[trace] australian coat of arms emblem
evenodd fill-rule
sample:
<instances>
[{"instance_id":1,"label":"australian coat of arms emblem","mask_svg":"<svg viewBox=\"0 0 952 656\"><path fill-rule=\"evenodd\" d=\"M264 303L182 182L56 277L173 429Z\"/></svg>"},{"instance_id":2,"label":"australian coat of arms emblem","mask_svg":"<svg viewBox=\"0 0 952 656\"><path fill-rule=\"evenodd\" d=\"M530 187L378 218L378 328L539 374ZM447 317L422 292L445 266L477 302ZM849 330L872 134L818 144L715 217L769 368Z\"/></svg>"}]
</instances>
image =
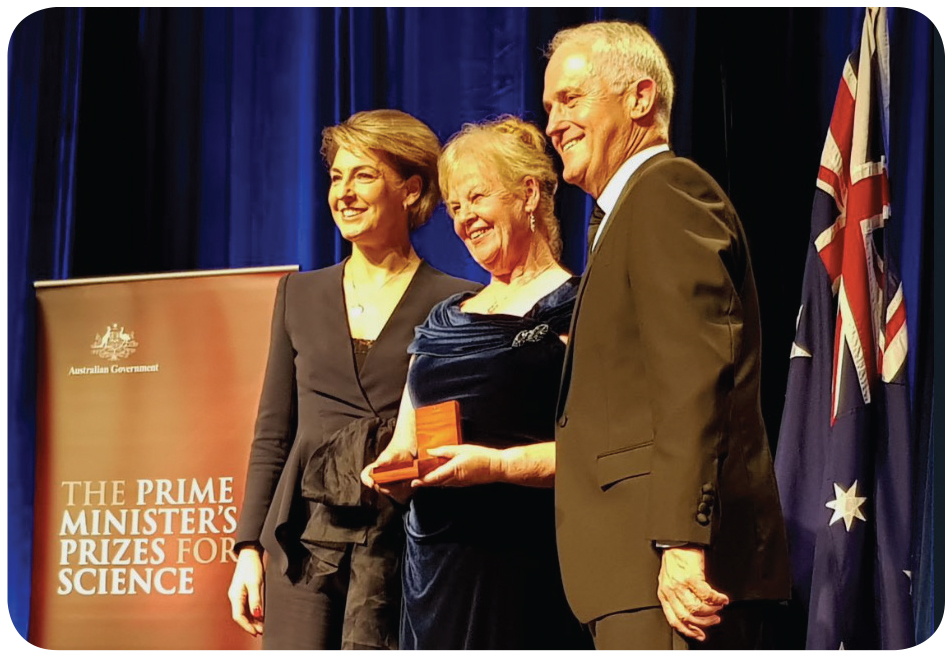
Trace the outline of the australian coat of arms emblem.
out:
<instances>
[{"instance_id":1,"label":"australian coat of arms emblem","mask_svg":"<svg viewBox=\"0 0 952 656\"><path fill-rule=\"evenodd\" d=\"M107 327L103 335L97 334L91 347L92 353L106 359L114 361L127 357L135 351L138 344L135 340L133 332L127 332L121 327L114 323Z\"/></svg>"}]
</instances>

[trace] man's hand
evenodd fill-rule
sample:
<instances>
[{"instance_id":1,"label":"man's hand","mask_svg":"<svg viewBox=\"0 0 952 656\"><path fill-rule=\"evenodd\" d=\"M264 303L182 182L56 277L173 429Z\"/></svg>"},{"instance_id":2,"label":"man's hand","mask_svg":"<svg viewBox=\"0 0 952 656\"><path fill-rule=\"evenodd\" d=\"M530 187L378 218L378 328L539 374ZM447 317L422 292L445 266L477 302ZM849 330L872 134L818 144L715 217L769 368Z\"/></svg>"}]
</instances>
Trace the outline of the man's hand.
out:
<instances>
[{"instance_id":1,"label":"man's hand","mask_svg":"<svg viewBox=\"0 0 952 656\"><path fill-rule=\"evenodd\" d=\"M412 487L435 486L470 486L501 481L504 467L500 450L469 444L458 445L437 447L428 450L428 455L432 457L448 458L449 460L421 478L411 482Z\"/></svg>"},{"instance_id":2,"label":"man's hand","mask_svg":"<svg viewBox=\"0 0 952 656\"><path fill-rule=\"evenodd\" d=\"M706 639L705 629L720 623L721 619L716 615L729 601L727 596L713 589L705 580L705 555L703 549L691 547L673 547L664 549L659 576L658 597L669 624L685 636L701 641Z\"/></svg>"}]
</instances>

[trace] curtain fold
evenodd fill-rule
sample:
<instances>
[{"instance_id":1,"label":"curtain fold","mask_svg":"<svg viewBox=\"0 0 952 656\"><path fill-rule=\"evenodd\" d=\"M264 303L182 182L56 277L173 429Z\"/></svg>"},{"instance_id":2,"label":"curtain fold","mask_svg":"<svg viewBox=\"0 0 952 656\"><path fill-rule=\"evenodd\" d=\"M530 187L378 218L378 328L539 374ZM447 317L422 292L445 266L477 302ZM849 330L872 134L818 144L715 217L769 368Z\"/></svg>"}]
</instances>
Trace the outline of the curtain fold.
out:
<instances>
[{"instance_id":1,"label":"curtain fold","mask_svg":"<svg viewBox=\"0 0 952 656\"><path fill-rule=\"evenodd\" d=\"M339 236L327 208L328 177L320 155L321 130L360 110L393 106L420 117L445 141L465 123L509 112L546 126L542 102L545 46L558 29L594 19L621 18L643 22L669 54L676 85L671 138L675 152L694 158L727 189L750 239L762 311L764 416L773 441L779 426L818 162L844 59L856 44L863 9L586 8L403 8L47 9L28 16L15 30L9 46L8 191L8 397L9 581L8 600L15 627L25 635L28 621L35 421L34 279L299 263L305 271L339 262L350 250ZM932 634L934 611L932 525L927 503L933 493L934 217L944 211L933 183L935 160L944 157L933 122L944 117L935 81L943 56L934 25L918 12L891 8L892 108L890 168L895 219L903 228L897 247L909 315L913 406L920 465L919 572L914 581L919 636ZM412 237L418 252L439 269L474 280L487 280L454 233L443 208ZM556 195L567 267L581 273L585 263L585 223L593 202L577 188L563 184ZM117 245L105 250L104 233Z\"/></svg>"},{"instance_id":2,"label":"curtain fold","mask_svg":"<svg viewBox=\"0 0 952 656\"><path fill-rule=\"evenodd\" d=\"M934 82L942 78L934 63L944 57L940 46L937 58L934 26L918 12L891 10L888 15L891 27L892 86L891 133L889 155L893 215L890 220L899 223L898 243L889 244L891 256L899 262L906 306L909 341L908 374L912 432L914 439L915 487L914 506L916 510L913 554L916 567L912 574L913 610L917 643L930 636L935 626L934 545L934 375L935 367L934 332L935 266L937 258L933 249L935 216L944 217L942 203L943 186L936 187L933 174L935 163L944 161L942 133L935 130L934 103L942 97ZM914 75L912 71L929 71L933 75Z\"/></svg>"},{"instance_id":3,"label":"curtain fold","mask_svg":"<svg viewBox=\"0 0 952 656\"><path fill-rule=\"evenodd\" d=\"M76 154L84 10L75 8L48 10L31 14L20 23L11 38L8 53L8 295L8 465L8 607L15 626L25 635L29 612L32 520L35 448L35 299L32 284L35 279L64 279L70 276L75 226Z\"/></svg>"}]
</instances>

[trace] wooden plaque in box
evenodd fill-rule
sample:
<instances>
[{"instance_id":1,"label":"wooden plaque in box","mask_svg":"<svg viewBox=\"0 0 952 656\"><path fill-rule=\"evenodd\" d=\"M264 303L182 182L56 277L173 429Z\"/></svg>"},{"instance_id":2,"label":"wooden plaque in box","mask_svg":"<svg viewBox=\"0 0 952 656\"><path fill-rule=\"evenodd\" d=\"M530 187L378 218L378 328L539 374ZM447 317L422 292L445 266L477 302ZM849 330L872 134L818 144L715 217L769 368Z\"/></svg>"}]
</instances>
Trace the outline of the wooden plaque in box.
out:
<instances>
[{"instance_id":1,"label":"wooden plaque in box","mask_svg":"<svg viewBox=\"0 0 952 656\"><path fill-rule=\"evenodd\" d=\"M461 444L461 420L459 404L455 399L442 403L418 408L415 412L417 444L417 453L424 456L408 462L399 462L375 467L370 474L377 484L383 484L420 478L448 460L446 458L430 457L426 455L428 449L444 446Z\"/></svg>"}]
</instances>

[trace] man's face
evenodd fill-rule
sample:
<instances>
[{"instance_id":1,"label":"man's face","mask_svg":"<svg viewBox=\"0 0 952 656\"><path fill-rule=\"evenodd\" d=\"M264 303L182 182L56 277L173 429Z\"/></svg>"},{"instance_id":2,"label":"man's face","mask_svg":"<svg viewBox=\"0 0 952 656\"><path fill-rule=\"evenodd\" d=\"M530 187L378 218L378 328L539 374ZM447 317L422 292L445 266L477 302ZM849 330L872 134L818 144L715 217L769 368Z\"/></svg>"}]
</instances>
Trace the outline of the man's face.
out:
<instances>
[{"instance_id":1,"label":"man's face","mask_svg":"<svg viewBox=\"0 0 952 656\"><path fill-rule=\"evenodd\" d=\"M633 138L636 126L626 111L624 95L612 91L592 67L588 44L567 44L557 49L546 68L543 98L544 106L549 115L546 131L564 164L563 178L568 182L578 186L594 197L599 196L615 172L631 154Z\"/></svg>"}]
</instances>

